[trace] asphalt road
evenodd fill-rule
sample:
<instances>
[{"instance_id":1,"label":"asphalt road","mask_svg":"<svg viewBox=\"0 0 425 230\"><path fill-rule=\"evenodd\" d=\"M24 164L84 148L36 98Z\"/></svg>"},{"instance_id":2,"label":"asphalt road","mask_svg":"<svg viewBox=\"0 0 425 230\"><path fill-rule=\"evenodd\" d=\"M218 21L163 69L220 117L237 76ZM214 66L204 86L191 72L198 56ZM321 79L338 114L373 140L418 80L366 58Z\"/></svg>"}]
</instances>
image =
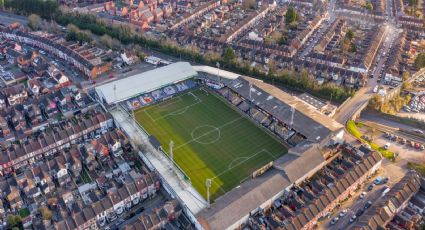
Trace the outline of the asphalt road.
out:
<instances>
[{"instance_id":1,"label":"asphalt road","mask_svg":"<svg viewBox=\"0 0 425 230\"><path fill-rule=\"evenodd\" d=\"M354 194L352 198L343 203L339 209L334 211L330 218L325 220L320 226L321 229L340 230L347 229L357 221L349 223L350 218L351 218L355 215L357 211L363 208L368 201L372 201L372 206L376 203L382 195L382 192L385 186L391 187L401 179L405 175L405 170L401 168L386 160L384 160L381 167L376 175L369 180ZM387 177L389 178L388 182L384 185L375 185L371 191L367 191L368 185L373 184L373 180L377 178L379 175L383 178ZM340 214L343 209L347 209L347 213L344 217L340 218L338 222L334 225L330 225L331 220ZM360 198L360 194L365 191L367 192L364 198Z\"/></svg>"},{"instance_id":2,"label":"asphalt road","mask_svg":"<svg viewBox=\"0 0 425 230\"><path fill-rule=\"evenodd\" d=\"M22 24L26 25L28 21L26 17L18 15L15 15L10 13L0 12L0 23L5 24L3 25L8 25L14 23L14 22L18 22Z\"/></svg>"},{"instance_id":3,"label":"asphalt road","mask_svg":"<svg viewBox=\"0 0 425 230\"><path fill-rule=\"evenodd\" d=\"M404 130L412 131L416 129L422 130L425 134L425 129L421 129L421 128L415 126L397 122L392 120L386 119L385 117L381 116L378 114L371 113L369 112L365 112L364 114L363 112L360 118L363 120L369 121L371 122L378 123L382 125L386 126L393 129Z\"/></svg>"},{"instance_id":4,"label":"asphalt road","mask_svg":"<svg viewBox=\"0 0 425 230\"><path fill-rule=\"evenodd\" d=\"M374 95L373 90L378 84L377 81L379 76L378 76L384 66L385 58L379 58L377 65L373 74L375 76L372 78L368 78L368 82L367 82L366 86L357 91L355 95L350 99L341 107L338 110L333 117L334 119L342 124L344 124L363 106L368 103L371 97ZM395 29L391 26L387 26L387 37L377 55L381 55L388 52L393 42L397 35L391 30Z\"/></svg>"}]
</instances>

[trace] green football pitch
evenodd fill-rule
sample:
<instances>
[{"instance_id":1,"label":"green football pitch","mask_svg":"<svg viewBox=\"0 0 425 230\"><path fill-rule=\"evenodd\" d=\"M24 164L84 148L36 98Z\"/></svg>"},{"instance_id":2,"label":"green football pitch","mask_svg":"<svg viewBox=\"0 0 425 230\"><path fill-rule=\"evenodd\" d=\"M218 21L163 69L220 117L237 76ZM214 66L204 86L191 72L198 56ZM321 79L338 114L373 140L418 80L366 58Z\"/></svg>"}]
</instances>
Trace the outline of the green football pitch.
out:
<instances>
[{"instance_id":1,"label":"green football pitch","mask_svg":"<svg viewBox=\"0 0 425 230\"><path fill-rule=\"evenodd\" d=\"M173 156L174 161L189 178L192 184L202 196L206 197L206 179L213 179L210 190L211 200L215 199L234 188L251 176L253 172L261 167L287 153L287 148L271 135L256 125L253 121L239 113L218 95L206 91L200 88L185 93L158 104L142 108L135 112L135 118L147 132L157 138L168 154L170 140L174 141Z\"/></svg>"}]
</instances>

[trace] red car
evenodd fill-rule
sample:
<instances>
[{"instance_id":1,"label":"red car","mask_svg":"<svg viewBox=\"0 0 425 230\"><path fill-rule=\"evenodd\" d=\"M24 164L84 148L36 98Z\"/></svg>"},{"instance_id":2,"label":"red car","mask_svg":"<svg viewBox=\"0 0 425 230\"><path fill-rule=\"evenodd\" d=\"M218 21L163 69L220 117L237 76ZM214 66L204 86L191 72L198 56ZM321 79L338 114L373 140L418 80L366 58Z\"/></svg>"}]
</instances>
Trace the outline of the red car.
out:
<instances>
[{"instance_id":1,"label":"red car","mask_svg":"<svg viewBox=\"0 0 425 230\"><path fill-rule=\"evenodd\" d=\"M420 144L419 143L415 143L415 148L418 149L420 148Z\"/></svg>"}]
</instances>

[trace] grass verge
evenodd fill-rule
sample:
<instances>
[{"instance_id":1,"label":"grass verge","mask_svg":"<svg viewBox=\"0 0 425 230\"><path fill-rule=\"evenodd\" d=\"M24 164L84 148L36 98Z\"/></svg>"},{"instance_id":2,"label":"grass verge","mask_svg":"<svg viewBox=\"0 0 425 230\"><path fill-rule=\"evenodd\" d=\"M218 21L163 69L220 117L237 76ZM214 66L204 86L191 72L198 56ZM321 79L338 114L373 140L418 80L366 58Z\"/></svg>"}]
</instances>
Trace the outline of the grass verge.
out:
<instances>
[{"instance_id":1,"label":"grass verge","mask_svg":"<svg viewBox=\"0 0 425 230\"><path fill-rule=\"evenodd\" d=\"M408 168L416 171L423 177L425 177L425 165L424 163L420 163L408 162L407 167L408 165Z\"/></svg>"},{"instance_id":2,"label":"grass verge","mask_svg":"<svg viewBox=\"0 0 425 230\"><path fill-rule=\"evenodd\" d=\"M393 161L395 160L395 156L394 152L385 149L377 144L370 141L368 141L362 138L362 133L357 129L358 127L354 121L352 120L351 120L347 122L346 127L349 133L351 134L361 141L361 142L366 143L373 149L381 153L381 155L390 160Z\"/></svg>"}]
</instances>

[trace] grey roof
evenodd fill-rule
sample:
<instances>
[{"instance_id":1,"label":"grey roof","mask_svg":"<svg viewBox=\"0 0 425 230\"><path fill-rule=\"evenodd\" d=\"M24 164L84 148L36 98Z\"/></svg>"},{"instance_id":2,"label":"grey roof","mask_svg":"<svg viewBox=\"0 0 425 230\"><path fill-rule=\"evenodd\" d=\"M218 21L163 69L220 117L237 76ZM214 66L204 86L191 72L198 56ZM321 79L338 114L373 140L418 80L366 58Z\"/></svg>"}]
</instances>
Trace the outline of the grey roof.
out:
<instances>
[{"instance_id":1,"label":"grey roof","mask_svg":"<svg viewBox=\"0 0 425 230\"><path fill-rule=\"evenodd\" d=\"M197 73L188 62L177 62L164 67L159 68L138 74L102 85L95 88L96 92L101 98L105 99L106 103L111 104L118 103L136 96L140 94L149 92L170 84L184 80L197 75Z\"/></svg>"},{"instance_id":2,"label":"grey roof","mask_svg":"<svg viewBox=\"0 0 425 230\"><path fill-rule=\"evenodd\" d=\"M284 171L292 183L294 183L298 180L304 176L309 174L309 172L315 171L318 167L322 167L325 163L325 159L322 154L317 144L313 144L309 141L305 141L292 148L291 148L287 154L275 160L273 166Z\"/></svg>"},{"instance_id":3,"label":"grey roof","mask_svg":"<svg viewBox=\"0 0 425 230\"><path fill-rule=\"evenodd\" d=\"M319 110L323 108L326 104L318 99L307 93L303 93L303 94L296 96L305 102L309 104Z\"/></svg>"},{"instance_id":4,"label":"grey roof","mask_svg":"<svg viewBox=\"0 0 425 230\"><path fill-rule=\"evenodd\" d=\"M246 181L240 185L240 187L234 189L217 199L210 209L205 209L198 213L197 217L204 226L205 224L205 229L217 230L226 229L239 220L279 193L291 185L285 174L282 171L272 168L260 177Z\"/></svg>"},{"instance_id":5,"label":"grey roof","mask_svg":"<svg viewBox=\"0 0 425 230\"><path fill-rule=\"evenodd\" d=\"M320 142L325 139L330 135L343 129L342 125L331 118L326 116L299 99L284 92L280 89L276 87L258 80L246 77L240 77L227 86L245 98L251 101L259 107L286 124L290 125L292 116L291 107L294 107L294 118L291 127L303 135L309 140L315 142ZM253 86L250 94L250 84Z\"/></svg>"}]
</instances>

